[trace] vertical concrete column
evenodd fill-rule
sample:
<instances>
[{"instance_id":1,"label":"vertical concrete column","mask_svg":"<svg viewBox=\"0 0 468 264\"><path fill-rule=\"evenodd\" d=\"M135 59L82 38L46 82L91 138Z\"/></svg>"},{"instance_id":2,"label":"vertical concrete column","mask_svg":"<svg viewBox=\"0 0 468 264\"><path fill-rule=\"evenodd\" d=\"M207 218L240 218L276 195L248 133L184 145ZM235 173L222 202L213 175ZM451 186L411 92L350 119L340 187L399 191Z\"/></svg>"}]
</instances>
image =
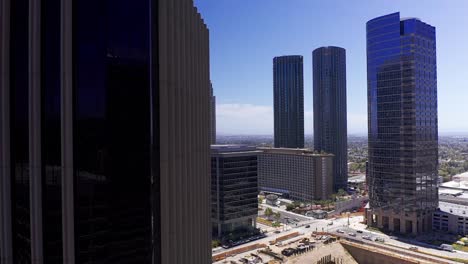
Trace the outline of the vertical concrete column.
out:
<instances>
[{"instance_id":1,"label":"vertical concrete column","mask_svg":"<svg viewBox=\"0 0 468 264\"><path fill-rule=\"evenodd\" d=\"M418 235L418 223L417 218L416 218L412 220L412 234L416 235L417 233Z\"/></svg>"},{"instance_id":2,"label":"vertical concrete column","mask_svg":"<svg viewBox=\"0 0 468 264\"><path fill-rule=\"evenodd\" d=\"M29 77L28 81L29 103L29 158L30 162L29 166L30 174L30 209L31 251L31 259L32 263L39 264L43 263L43 252L42 207L42 176L41 137L41 57L41 0L29 0L29 43L28 48L30 53L28 63L28 73Z\"/></svg>"},{"instance_id":3,"label":"vertical concrete column","mask_svg":"<svg viewBox=\"0 0 468 264\"><path fill-rule=\"evenodd\" d=\"M368 210L366 211L367 219L367 225L368 227L373 226L373 221L372 223L373 218L372 215L373 217L372 211Z\"/></svg>"},{"instance_id":4,"label":"vertical concrete column","mask_svg":"<svg viewBox=\"0 0 468 264\"><path fill-rule=\"evenodd\" d=\"M402 217L401 219L400 217L400 233L401 233L405 234L406 232L406 219Z\"/></svg>"},{"instance_id":5,"label":"vertical concrete column","mask_svg":"<svg viewBox=\"0 0 468 264\"><path fill-rule=\"evenodd\" d=\"M394 218L391 216L389 216L389 222L388 224L389 230L393 232L395 227L394 226Z\"/></svg>"},{"instance_id":6,"label":"vertical concrete column","mask_svg":"<svg viewBox=\"0 0 468 264\"><path fill-rule=\"evenodd\" d=\"M0 264L7 264L13 263L12 237L11 188L10 145L10 56L10 0L1 0L0 3L0 238Z\"/></svg>"},{"instance_id":7,"label":"vertical concrete column","mask_svg":"<svg viewBox=\"0 0 468 264\"><path fill-rule=\"evenodd\" d=\"M167 202L167 194L169 186L168 176L169 172L168 155L168 145L167 140L170 129L167 123L168 115L168 103L167 99L168 95L169 70L167 66L169 57L168 50L168 46L170 42L168 38L168 19L169 13L167 0L157 1L158 31L158 50L152 52L157 53L158 59L157 63L158 65L159 80L154 81L159 83L157 84L159 96L158 100L159 106L159 112L154 114L159 116L159 138L160 142L159 155L159 160L153 162L159 162L159 177L160 199L153 201L160 204L160 226L154 228L161 230L159 239L160 243L160 249L158 249L156 253L160 253L159 259L155 259L161 263L164 263L168 261L165 256L169 250L169 244L165 242L167 238L167 234L170 230L169 221L170 217L169 213L171 209L169 203Z\"/></svg>"},{"instance_id":8,"label":"vertical concrete column","mask_svg":"<svg viewBox=\"0 0 468 264\"><path fill-rule=\"evenodd\" d=\"M379 229L383 228L383 216L381 214L377 214L379 215L376 215L377 221L377 226Z\"/></svg>"},{"instance_id":9,"label":"vertical concrete column","mask_svg":"<svg viewBox=\"0 0 468 264\"><path fill-rule=\"evenodd\" d=\"M61 94L61 162L62 169L61 173L62 189L62 225L63 263L71 264L75 264L75 252L74 219L74 204L73 147L73 72L72 53L73 49L72 44L72 34L73 30L72 23L72 0L61 0L61 34L60 47L61 61L61 86L60 90Z\"/></svg>"}]
</instances>

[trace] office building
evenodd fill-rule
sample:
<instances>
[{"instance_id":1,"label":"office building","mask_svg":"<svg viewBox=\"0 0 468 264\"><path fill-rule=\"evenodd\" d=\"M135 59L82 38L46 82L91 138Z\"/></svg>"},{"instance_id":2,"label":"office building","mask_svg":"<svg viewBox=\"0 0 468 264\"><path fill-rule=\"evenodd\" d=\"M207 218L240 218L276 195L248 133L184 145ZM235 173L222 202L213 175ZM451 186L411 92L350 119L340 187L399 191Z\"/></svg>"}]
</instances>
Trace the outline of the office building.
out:
<instances>
[{"instance_id":1,"label":"office building","mask_svg":"<svg viewBox=\"0 0 468 264\"><path fill-rule=\"evenodd\" d=\"M314 149L318 151L323 151L335 155L333 167L334 187L335 191L342 189L346 190L348 177L347 151L347 118L346 95L346 52L344 48L328 46L313 50L313 85L314 129Z\"/></svg>"},{"instance_id":2,"label":"office building","mask_svg":"<svg viewBox=\"0 0 468 264\"><path fill-rule=\"evenodd\" d=\"M294 56L287 56L275 57L273 60L273 67L274 107L274 146L277 148L304 148L304 99L303 76L303 56Z\"/></svg>"},{"instance_id":3,"label":"office building","mask_svg":"<svg viewBox=\"0 0 468 264\"><path fill-rule=\"evenodd\" d=\"M213 236L221 238L229 234L239 230L248 230L256 225L256 220L258 213L258 186L257 163L257 156L260 152L255 147L251 147L240 145L211 145L212 154L211 163L211 182L212 220Z\"/></svg>"},{"instance_id":4,"label":"office building","mask_svg":"<svg viewBox=\"0 0 468 264\"><path fill-rule=\"evenodd\" d=\"M438 205L437 179L438 175L437 75L436 70L436 47L435 28L416 18L401 18L398 12L370 20L367 24L368 113L368 139L369 145L368 182L370 206L366 213L368 225L401 233L419 234L431 230L432 216Z\"/></svg>"},{"instance_id":5,"label":"office building","mask_svg":"<svg viewBox=\"0 0 468 264\"><path fill-rule=\"evenodd\" d=\"M210 91L208 30L191 0L124 1L58 0L45 1L1 0L0 31L0 159L1 227L0 254L2 263L211 263L210 194L209 164L210 160Z\"/></svg>"},{"instance_id":6,"label":"office building","mask_svg":"<svg viewBox=\"0 0 468 264\"><path fill-rule=\"evenodd\" d=\"M455 234L464 236L468 234L468 205L463 205L457 204L444 202L440 202L438 210L433 213L432 226L433 230L439 232Z\"/></svg>"},{"instance_id":7,"label":"office building","mask_svg":"<svg viewBox=\"0 0 468 264\"><path fill-rule=\"evenodd\" d=\"M210 130L211 136L211 144L216 144L216 96L214 96L213 88L212 84L210 84L211 102L210 115L211 121L210 126L211 132Z\"/></svg>"},{"instance_id":8,"label":"office building","mask_svg":"<svg viewBox=\"0 0 468 264\"><path fill-rule=\"evenodd\" d=\"M333 154L320 154L307 149L268 148L258 148L263 151L258 157L258 165L259 185L260 191L277 194L283 197L298 201L308 201L329 199L333 191Z\"/></svg>"}]
</instances>

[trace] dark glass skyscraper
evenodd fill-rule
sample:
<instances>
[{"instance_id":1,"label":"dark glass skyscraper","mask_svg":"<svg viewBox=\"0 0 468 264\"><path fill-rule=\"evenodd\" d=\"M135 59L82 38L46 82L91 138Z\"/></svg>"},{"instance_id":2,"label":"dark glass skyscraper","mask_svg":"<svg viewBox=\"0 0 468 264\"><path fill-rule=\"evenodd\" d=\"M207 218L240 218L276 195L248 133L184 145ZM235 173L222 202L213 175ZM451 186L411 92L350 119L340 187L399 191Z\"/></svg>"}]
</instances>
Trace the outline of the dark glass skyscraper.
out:
<instances>
[{"instance_id":1,"label":"dark glass skyscraper","mask_svg":"<svg viewBox=\"0 0 468 264\"><path fill-rule=\"evenodd\" d=\"M44 1L0 0L0 263L211 263L210 188L210 94L208 30L191 0L112 0L50 0Z\"/></svg>"},{"instance_id":2,"label":"dark glass skyscraper","mask_svg":"<svg viewBox=\"0 0 468 264\"><path fill-rule=\"evenodd\" d=\"M288 56L275 57L273 60L273 72L274 104L274 146L278 148L280 147L293 148L304 148L304 99L303 76L303 57L298 55Z\"/></svg>"},{"instance_id":3,"label":"dark glass skyscraper","mask_svg":"<svg viewBox=\"0 0 468 264\"><path fill-rule=\"evenodd\" d=\"M347 172L347 119L346 96L346 53L345 49L338 47L322 47L313 51L313 90L314 122L314 146L315 150L328 152L335 155L334 160L333 169L334 187L335 191L341 188L346 189L348 177Z\"/></svg>"},{"instance_id":4,"label":"dark glass skyscraper","mask_svg":"<svg viewBox=\"0 0 468 264\"><path fill-rule=\"evenodd\" d=\"M400 19L400 13L395 13L376 18L367 23L368 108L368 127L369 153L368 176L370 207L366 214L368 225L403 233L417 234L431 230L432 211L438 207L437 177L438 171L437 83L436 64L436 43L435 28L416 18Z\"/></svg>"}]
</instances>

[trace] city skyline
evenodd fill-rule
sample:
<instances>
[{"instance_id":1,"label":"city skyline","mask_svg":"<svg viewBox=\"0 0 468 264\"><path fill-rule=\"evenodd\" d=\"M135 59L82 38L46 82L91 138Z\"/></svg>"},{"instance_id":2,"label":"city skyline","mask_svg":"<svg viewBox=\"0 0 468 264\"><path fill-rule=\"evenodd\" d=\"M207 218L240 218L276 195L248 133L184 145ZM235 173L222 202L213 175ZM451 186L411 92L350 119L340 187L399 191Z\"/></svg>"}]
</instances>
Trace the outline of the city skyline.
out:
<instances>
[{"instance_id":1,"label":"city skyline","mask_svg":"<svg viewBox=\"0 0 468 264\"><path fill-rule=\"evenodd\" d=\"M306 1L299 1L293 4L281 1L272 1L267 5L260 2L240 2L196 0L196 5L204 15L205 20L210 27L211 39L211 59L212 79L218 103L217 107L218 135L230 135L241 134L264 135L273 134L273 95L271 91L272 81L270 62L272 57L282 55L295 54L304 55L304 105L305 135L311 135L313 128L312 95L312 52L316 47L333 45L345 48L348 52L348 134L366 134L367 128L365 43L365 23L372 18L399 11L404 17L409 15L426 18L426 22L438 26L438 84L440 88L439 97L439 127L441 135L448 133L468 134L468 117L451 118L452 113L463 112L463 104L468 95L464 90L463 79L458 77L468 70L468 66L464 63L468 58L468 54L462 52L465 36L456 33L466 31L462 26L468 22L461 11L468 6L468 1L451 1L449 5L439 1L426 1L423 7L416 2L394 1L390 4L383 5L378 1L366 1L359 5L351 5L345 1L316 2ZM276 22L279 16L289 19L281 19L281 23ZM230 10L229 15L220 11L226 9Z\"/></svg>"}]
</instances>

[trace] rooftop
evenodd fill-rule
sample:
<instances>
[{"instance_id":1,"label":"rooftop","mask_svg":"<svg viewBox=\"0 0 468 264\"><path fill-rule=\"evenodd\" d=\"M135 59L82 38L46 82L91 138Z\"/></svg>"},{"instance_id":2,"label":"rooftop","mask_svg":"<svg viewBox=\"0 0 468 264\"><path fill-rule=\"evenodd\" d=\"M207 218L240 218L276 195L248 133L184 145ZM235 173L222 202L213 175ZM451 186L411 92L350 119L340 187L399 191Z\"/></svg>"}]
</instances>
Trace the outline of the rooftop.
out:
<instances>
[{"instance_id":1,"label":"rooftop","mask_svg":"<svg viewBox=\"0 0 468 264\"><path fill-rule=\"evenodd\" d=\"M263 147L259 147L258 150L262 150L265 153L286 154L293 155L297 155L318 156L330 156L330 157L334 156L333 154L323 153L317 152L313 150L306 148L275 148Z\"/></svg>"},{"instance_id":2,"label":"rooftop","mask_svg":"<svg viewBox=\"0 0 468 264\"><path fill-rule=\"evenodd\" d=\"M244 145L232 144L228 144L224 145L211 145L211 153L215 155L224 155L222 156L230 155L228 156L237 155L237 156L244 155L249 155L261 153L261 151L258 151L256 147Z\"/></svg>"},{"instance_id":3,"label":"rooftop","mask_svg":"<svg viewBox=\"0 0 468 264\"><path fill-rule=\"evenodd\" d=\"M455 215L459 216L468 217L468 206L450 203L444 202L439 202L439 207L440 211Z\"/></svg>"}]
</instances>

